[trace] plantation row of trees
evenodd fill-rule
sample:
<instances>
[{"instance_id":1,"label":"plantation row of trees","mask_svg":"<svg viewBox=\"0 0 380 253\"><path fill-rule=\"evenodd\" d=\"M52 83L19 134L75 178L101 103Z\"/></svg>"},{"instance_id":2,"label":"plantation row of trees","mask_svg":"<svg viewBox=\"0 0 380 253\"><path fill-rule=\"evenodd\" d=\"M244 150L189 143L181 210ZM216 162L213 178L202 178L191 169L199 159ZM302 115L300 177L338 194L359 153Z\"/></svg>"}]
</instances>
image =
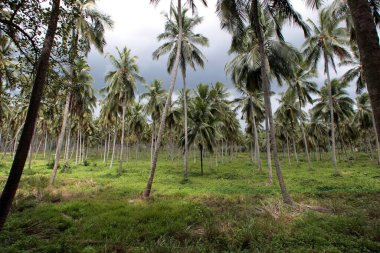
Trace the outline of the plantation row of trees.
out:
<instances>
[{"instance_id":1,"label":"plantation row of trees","mask_svg":"<svg viewBox=\"0 0 380 253\"><path fill-rule=\"evenodd\" d=\"M114 68L105 77L106 87L101 90L100 117L95 117L94 112L97 102L86 57L92 46L101 52L105 44L104 31L113 25L110 17L96 9L94 0L53 0L51 9L37 1L14 3L1 3L0 66L0 146L2 157L11 154L14 160L8 180L0 199L0 229L4 223L17 189L27 157L30 165L34 155L41 151L45 158L54 162L50 183L53 184L59 167L66 169L75 158L75 163L83 162L93 151L102 149L104 163L112 164L118 159L118 174L128 167L124 163L131 154L131 145L139 152L140 148L150 146L150 172L143 196L150 197L160 149L166 146L170 153L183 152L184 162L184 178L188 177L189 147L199 153L203 175L203 157L206 151L222 161L224 154L248 150L259 171L263 170L260 153L265 152L268 160L269 183L272 183L272 160L285 204L293 204L282 175L279 153L295 157L297 162L303 162L297 157L303 152L310 169L313 159L319 159L322 154L331 154L334 173L338 176L337 153L343 153L349 166L349 149L354 158L357 151L369 151L370 159L379 159L379 146L380 98L378 80L380 48L376 28L379 17L379 1L335 1L329 6L319 10L319 20L304 22L288 1L217 0L217 11L222 25L232 36L230 51L234 58L226 65L226 71L241 94L240 98L231 99L225 86L219 82L211 85L200 84L193 90L186 89L187 68L204 67L205 58L200 47L208 45L208 39L203 35L194 33L194 29L203 19L197 16L195 1L186 1L192 12L184 8L181 0L170 8L170 14L166 15L165 31L157 37L163 43L153 54L153 60L168 54L167 70L171 75L169 90L163 90L161 81L155 80L148 85L139 72L137 57L127 48L117 49L117 55L107 55ZM307 37L301 51L284 41L281 29L289 21L300 27ZM273 114L271 103L271 82L286 86L286 91L280 94L280 106ZM331 79L330 74L338 65L350 66L350 70L339 79ZM320 89L315 81L319 62L324 66L325 82ZM183 84L176 101L171 100L179 69ZM357 98L352 99L346 90L353 80L357 86ZM237 115L239 110L246 123L246 129L241 129ZM135 94L138 82L145 86L146 93ZM313 8L321 8L320 1L306 1ZM54 160L49 154L51 150L55 151ZM311 110L304 109L308 104L312 104Z\"/></svg>"}]
</instances>

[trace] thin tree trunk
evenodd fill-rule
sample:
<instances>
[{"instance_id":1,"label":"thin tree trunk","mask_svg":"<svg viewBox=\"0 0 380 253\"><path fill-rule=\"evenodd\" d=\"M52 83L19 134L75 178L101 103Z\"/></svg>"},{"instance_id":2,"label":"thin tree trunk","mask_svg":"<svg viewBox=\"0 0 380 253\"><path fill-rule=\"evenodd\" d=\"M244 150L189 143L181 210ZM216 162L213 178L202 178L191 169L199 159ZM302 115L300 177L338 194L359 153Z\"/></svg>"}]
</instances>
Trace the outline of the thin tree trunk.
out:
<instances>
[{"instance_id":1,"label":"thin tree trunk","mask_svg":"<svg viewBox=\"0 0 380 253\"><path fill-rule=\"evenodd\" d=\"M46 156L47 144L48 132L46 128L45 132L45 136L44 151L44 156L43 156L45 160Z\"/></svg>"},{"instance_id":2,"label":"thin tree trunk","mask_svg":"<svg viewBox=\"0 0 380 253\"><path fill-rule=\"evenodd\" d=\"M286 134L286 138L287 148L287 153L289 165L291 165L290 150L289 143L289 139L288 134Z\"/></svg>"},{"instance_id":3,"label":"thin tree trunk","mask_svg":"<svg viewBox=\"0 0 380 253\"><path fill-rule=\"evenodd\" d=\"M169 90L164 109L162 113L160 125L154 151L153 158L151 161L151 165L150 172L146 188L143 195L145 198L149 198L154 178L158 157L160 146L165 127L165 123L168 111L171 104L171 99L175 84L181 55L182 39L182 5L181 0L178 0L178 4L177 9L179 24L179 29L177 43L177 50L172 72L172 77Z\"/></svg>"},{"instance_id":4,"label":"thin tree trunk","mask_svg":"<svg viewBox=\"0 0 380 253\"><path fill-rule=\"evenodd\" d=\"M309 169L313 168L312 167L311 164L310 155L309 153L307 140L305 131L303 122L300 119L300 125L303 138L304 145L306 157L307 157L308 165ZM302 110L302 106L300 98L300 93L297 85L297 90L299 98L299 107L300 113Z\"/></svg>"},{"instance_id":5,"label":"thin tree trunk","mask_svg":"<svg viewBox=\"0 0 380 253\"><path fill-rule=\"evenodd\" d=\"M370 136L369 137L369 133L366 134L368 146L370 151L370 158L372 161L374 157L373 150L373 149Z\"/></svg>"},{"instance_id":6,"label":"thin tree trunk","mask_svg":"<svg viewBox=\"0 0 380 253\"><path fill-rule=\"evenodd\" d=\"M272 173L272 166L271 159L270 138L269 125L268 120L266 117L265 121L267 137L267 142L266 146L267 150L267 155L268 171L269 179L269 183L271 186L273 182Z\"/></svg>"},{"instance_id":7,"label":"thin tree trunk","mask_svg":"<svg viewBox=\"0 0 380 253\"><path fill-rule=\"evenodd\" d=\"M292 133L292 143L295 156L297 164L299 161L297 151L296 146L294 133Z\"/></svg>"},{"instance_id":8,"label":"thin tree trunk","mask_svg":"<svg viewBox=\"0 0 380 253\"><path fill-rule=\"evenodd\" d=\"M106 162L107 152L107 135L104 141L104 153L103 164L107 163Z\"/></svg>"},{"instance_id":9,"label":"thin tree trunk","mask_svg":"<svg viewBox=\"0 0 380 253\"><path fill-rule=\"evenodd\" d=\"M68 114L69 110L70 98L71 96L69 91L66 96L66 99L64 111L63 120L61 128L61 132L60 132L57 144L55 158L54 165L51 177L50 178L50 185L53 185L55 179L59 164L61 150L64 139L65 132L66 128Z\"/></svg>"},{"instance_id":10,"label":"thin tree trunk","mask_svg":"<svg viewBox=\"0 0 380 253\"><path fill-rule=\"evenodd\" d=\"M199 145L200 154L201 168L201 175L202 177L204 173L203 168L203 158L204 154L203 153L203 146L201 145Z\"/></svg>"},{"instance_id":11,"label":"thin tree trunk","mask_svg":"<svg viewBox=\"0 0 380 253\"><path fill-rule=\"evenodd\" d=\"M121 145L120 152L119 163L119 167L118 174L121 174L123 169L122 170L123 156L124 141L125 129L125 121L126 105L126 101L124 101L122 112L122 134L120 144Z\"/></svg>"},{"instance_id":12,"label":"thin tree trunk","mask_svg":"<svg viewBox=\"0 0 380 253\"><path fill-rule=\"evenodd\" d=\"M256 118L254 114L252 101L253 99L251 95L251 108L252 116L251 114L253 125L254 136L255 148L255 152L256 160L259 172L260 171L262 171L262 167L260 155L260 148L258 138L258 133L257 129Z\"/></svg>"},{"instance_id":13,"label":"thin tree trunk","mask_svg":"<svg viewBox=\"0 0 380 253\"><path fill-rule=\"evenodd\" d=\"M108 143L107 147L106 162L106 166L107 164L107 163L110 151L110 146L111 138L111 134L109 131L108 136Z\"/></svg>"},{"instance_id":14,"label":"thin tree trunk","mask_svg":"<svg viewBox=\"0 0 380 253\"><path fill-rule=\"evenodd\" d=\"M109 168L111 170L113 165L115 150L116 145L117 133L117 123L116 121L115 126L114 139L113 143L113 147L112 151L111 160Z\"/></svg>"},{"instance_id":15,"label":"thin tree trunk","mask_svg":"<svg viewBox=\"0 0 380 253\"><path fill-rule=\"evenodd\" d=\"M324 55L325 65L325 69L327 77L328 86L329 98L330 116L331 132L332 152L332 160L334 168L334 175L337 176L339 175L336 158L336 148L335 131L334 112L333 104L332 91L332 87L330 75L328 65L328 60L326 55Z\"/></svg>"},{"instance_id":16,"label":"thin tree trunk","mask_svg":"<svg viewBox=\"0 0 380 253\"><path fill-rule=\"evenodd\" d=\"M45 83L49 65L49 61L51 50L53 44L59 16L59 12L60 0L52 0L52 10L50 16L47 30L40 56L37 64L36 73L31 94L31 96L27 114L24 126L14 160L5 186L0 198L0 232L3 227L12 204L12 202L16 193L26 160L29 150L32 137L35 127L36 120L38 115L38 111Z\"/></svg>"},{"instance_id":17,"label":"thin tree trunk","mask_svg":"<svg viewBox=\"0 0 380 253\"><path fill-rule=\"evenodd\" d=\"M369 1L359 0L348 0L348 5L351 12L356 34L356 38L360 54L360 58L363 69L364 78L366 82L374 116L374 124L377 130L377 133L380 133L380 78L379 80L380 72L380 50L379 39L375 23L374 22L372 12ZM380 135L376 135L379 142Z\"/></svg>"},{"instance_id":18,"label":"thin tree trunk","mask_svg":"<svg viewBox=\"0 0 380 253\"><path fill-rule=\"evenodd\" d=\"M183 96L184 116L184 135L185 139L184 154L184 175L185 181L188 177L188 122L187 109L188 111L187 104L187 97L186 92L187 88L186 81L186 73L183 71L182 75L183 79L183 83L184 89Z\"/></svg>"},{"instance_id":19,"label":"thin tree trunk","mask_svg":"<svg viewBox=\"0 0 380 253\"><path fill-rule=\"evenodd\" d=\"M262 30L261 25L259 19L259 7L258 0L253 0L251 4L252 18L259 46L259 50L261 63L261 76L262 84L264 92L264 97L266 112L269 122L271 142L276 171L277 176L281 191L283 199L286 204L293 205L293 201L288 193L282 173L278 156L276 139L275 132L275 127L273 119L271 104L270 95L270 83L268 78L269 66L268 60L265 52L264 39Z\"/></svg>"}]
</instances>

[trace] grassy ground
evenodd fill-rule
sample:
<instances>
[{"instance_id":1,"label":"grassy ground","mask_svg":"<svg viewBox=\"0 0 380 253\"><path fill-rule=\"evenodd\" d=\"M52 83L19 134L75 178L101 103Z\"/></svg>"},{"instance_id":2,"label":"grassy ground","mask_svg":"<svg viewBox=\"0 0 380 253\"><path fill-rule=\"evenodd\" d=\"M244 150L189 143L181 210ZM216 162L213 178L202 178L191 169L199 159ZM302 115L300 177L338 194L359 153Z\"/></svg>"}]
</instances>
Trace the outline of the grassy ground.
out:
<instances>
[{"instance_id":1,"label":"grassy ground","mask_svg":"<svg viewBox=\"0 0 380 253\"><path fill-rule=\"evenodd\" d=\"M290 194L299 205L293 207L283 206L276 179L273 186L267 185L267 173L258 173L246 154L240 154L232 160L227 159L217 167L210 160L206 161L204 177L199 175L199 163L190 162L190 180L184 183L182 175L182 161L162 159L159 163L151 200L143 201L139 197L144 188L148 175L149 161L128 161L121 176L116 175L117 163L111 171L100 159L90 159L86 165L73 166L66 172L59 171L55 187L47 187L51 170L43 160L34 160L30 170L26 169L11 213L4 229L0 234L0 252L280 252L380 252L380 169L362 153L349 169L344 161L339 164L341 176L337 177L332 176L332 167L329 160L313 162L313 169L309 170L305 163L289 165L285 158L282 162L284 174ZM10 166L10 160L0 162L0 187L3 188ZM323 212L315 212L301 205L304 204L328 208Z\"/></svg>"}]
</instances>

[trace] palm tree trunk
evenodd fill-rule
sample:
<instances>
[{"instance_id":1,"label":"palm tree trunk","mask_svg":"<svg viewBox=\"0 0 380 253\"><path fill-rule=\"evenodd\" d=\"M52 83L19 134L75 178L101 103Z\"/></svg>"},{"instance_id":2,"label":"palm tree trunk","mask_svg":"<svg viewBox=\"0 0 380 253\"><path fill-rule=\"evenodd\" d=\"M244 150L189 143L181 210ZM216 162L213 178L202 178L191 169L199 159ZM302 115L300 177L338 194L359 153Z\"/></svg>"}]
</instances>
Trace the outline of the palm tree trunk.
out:
<instances>
[{"instance_id":1,"label":"palm tree trunk","mask_svg":"<svg viewBox=\"0 0 380 253\"><path fill-rule=\"evenodd\" d=\"M251 96L251 103L250 103L252 115L251 114L253 125L254 135L255 149L255 153L258 169L260 171L262 171L262 167L260 155L260 148L258 138L258 133L257 129L256 118L254 114L253 108L253 104L252 102L253 98Z\"/></svg>"},{"instance_id":2,"label":"palm tree trunk","mask_svg":"<svg viewBox=\"0 0 380 253\"><path fill-rule=\"evenodd\" d=\"M114 137L113 146L111 158L109 169L111 170L113 165L115 150L116 145L117 133L117 122L115 122L115 128Z\"/></svg>"},{"instance_id":3,"label":"palm tree trunk","mask_svg":"<svg viewBox=\"0 0 380 253\"><path fill-rule=\"evenodd\" d=\"M201 175L202 177L204 173L203 168L203 155L204 157L203 151L203 147L200 143L199 145L200 154L201 168Z\"/></svg>"},{"instance_id":4,"label":"palm tree trunk","mask_svg":"<svg viewBox=\"0 0 380 253\"><path fill-rule=\"evenodd\" d=\"M104 141L104 151L103 164L107 163L106 162L107 150L107 135L104 137L106 137Z\"/></svg>"},{"instance_id":5,"label":"palm tree trunk","mask_svg":"<svg viewBox=\"0 0 380 253\"><path fill-rule=\"evenodd\" d=\"M79 154L79 142L80 144L79 140L80 134L79 124L78 123L77 133L76 140L77 138L76 143L76 151L75 158L75 162L76 166L78 164Z\"/></svg>"},{"instance_id":6,"label":"palm tree trunk","mask_svg":"<svg viewBox=\"0 0 380 253\"><path fill-rule=\"evenodd\" d=\"M152 131L151 146L151 161L153 160L154 148L155 144L154 146L155 140L155 128L156 128L155 124L155 120L153 118L152 127Z\"/></svg>"},{"instance_id":7,"label":"palm tree trunk","mask_svg":"<svg viewBox=\"0 0 380 253\"><path fill-rule=\"evenodd\" d=\"M119 167L118 174L121 174L123 169L122 170L123 156L124 141L125 129L125 120L126 106L126 102L125 100L123 105L122 112L122 133L120 145L121 145L120 152L119 163Z\"/></svg>"},{"instance_id":8,"label":"palm tree trunk","mask_svg":"<svg viewBox=\"0 0 380 253\"><path fill-rule=\"evenodd\" d=\"M50 55L54 40L60 11L59 13L60 0L52 0L52 10L50 16L47 30L43 45L37 65L35 78L34 81L28 110L24 126L14 160L5 186L0 198L0 231L2 230L16 193L23 170L28 153L38 114L38 111L42 95L44 86L46 82L46 75L48 71Z\"/></svg>"},{"instance_id":9,"label":"palm tree trunk","mask_svg":"<svg viewBox=\"0 0 380 253\"><path fill-rule=\"evenodd\" d=\"M171 103L171 99L175 84L181 55L182 39L182 5L181 0L178 0L178 4L177 9L179 24L179 29L177 43L177 48L176 57L174 62L174 66L172 72L172 77L169 90L164 109L162 113L161 120L158 133L153 156L151 162L150 172L146 188L143 195L147 199L150 195L152 186L156 168L157 164L158 156L162 138L164 132L166 119Z\"/></svg>"},{"instance_id":10,"label":"palm tree trunk","mask_svg":"<svg viewBox=\"0 0 380 253\"><path fill-rule=\"evenodd\" d=\"M46 156L47 144L48 132L46 128L45 132L45 136L44 147L44 153L43 157L45 160Z\"/></svg>"},{"instance_id":11,"label":"palm tree trunk","mask_svg":"<svg viewBox=\"0 0 380 253\"><path fill-rule=\"evenodd\" d=\"M289 165L291 165L290 150L289 143L289 139L288 134L286 134L286 138L287 148L287 153Z\"/></svg>"},{"instance_id":12,"label":"palm tree trunk","mask_svg":"<svg viewBox=\"0 0 380 253\"><path fill-rule=\"evenodd\" d=\"M269 121L270 133L273 155L275 164L276 172L282 195L283 199L286 204L293 205L293 201L287 191L285 183L280 165L277 148L276 138L275 133L275 127L273 119L270 96L270 83L268 78L269 66L268 60L265 51L264 39L262 29L259 18L259 7L258 0L253 0L251 4L252 18L254 25L255 33L257 37L259 46L259 50L261 63L261 74L262 84L264 92L264 98L266 110L267 117Z\"/></svg>"},{"instance_id":13,"label":"palm tree trunk","mask_svg":"<svg viewBox=\"0 0 380 253\"><path fill-rule=\"evenodd\" d=\"M331 81L328 64L328 59L326 54L324 55L325 67L325 71L327 76L328 88L329 96L330 116L331 132L332 152L332 160L334 168L334 175L337 176L339 175L336 158L336 148L335 131L334 112L333 104L332 91L332 86Z\"/></svg>"},{"instance_id":14,"label":"palm tree trunk","mask_svg":"<svg viewBox=\"0 0 380 253\"><path fill-rule=\"evenodd\" d=\"M293 149L295 156L297 164L299 162L296 146L294 132L292 132L292 141Z\"/></svg>"},{"instance_id":15,"label":"palm tree trunk","mask_svg":"<svg viewBox=\"0 0 380 253\"><path fill-rule=\"evenodd\" d=\"M305 131L303 122L302 122L300 118L300 124L301 130L303 137L304 146L309 168L309 169L313 168L311 166L310 154L309 153L307 140ZM300 98L300 94L298 86L297 87L297 91L299 99L299 110L301 113L302 109L302 106Z\"/></svg>"},{"instance_id":16,"label":"palm tree trunk","mask_svg":"<svg viewBox=\"0 0 380 253\"><path fill-rule=\"evenodd\" d=\"M108 156L109 158L110 146L111 138L111 134L109 131L108 136L108 143L107 147L106 160L106 164L107 166Z\"/></svg>"},{"instance_id":17,"label":"palm tree trunk","mask_svg":"<svg viewBox=\"0 0 380 253\"><path fill-rule=\"evenodd\" d=\"M53 185L56 175L58 169L61 151L62 145L64 140L64 136L65 134L67 121L69 109L70 99L71 95L69 91L66 96L66 99L64 111L63 120L57 144L55 158L54 165L51 177L50 178L50 185Z\"/></svg>"},{"instance_id":18,"label":"palm tree trunk","mask_svg":"<svg viewBox=\"0 0 380 253\"><path fill-rule=\"evenodd\" d=\"M368 145L370 152L370 158L372 161L374 157L373 150L373 149L370 136L368 132L366 136L367 138Z\"/></svg>"},{"instance_id":19,"label":"palm tree trunk","mask_svg":"<svg viewBox=\"0 0 380 253\"><path fill-rule=\"evenodd\" d=\"M72 115L70 115L68 130L67 140L67 144L65 157L65 161L66 163L69 159L70 150L71 138L71 133L72 119ZM71 98L71 102L70 104L72 103L72 99ZM69 111L70 113L70 109L69 107Z\"/></svg>"},{"instance_id":20,"label":"palm tree trunk","mask_svg":"<svg viewBox=\"0 0 380 253\"><path fill-rule=\"evenodd\" d=\"M268 168L269 182L270 186L273 182L272 175L271 153L270 145L270 138L269 125L268 120L266 117L265 121L267 137L267 142L266 146L267 150L267 158Z\"/></svg>"},{"instance_id":21,"label":"palm tree trunk","mask_svg":"<svg viewBox=\"0 0 380 253\"><path fill-rule=\"evenodd\" d=\"M373 125L375 136L376 141L377 157L377 163L380 167L380 146L378 134L375 124L373 123ZM373 112L371 113L372 117L372 122L376 122L375 121Z\"/></svg>"},{"instance_id":22,"label":"palm tree trunk","mask_svg":"<svg viewBox=\"0 0 380 253\"><path fill-rule=\"evenodd\" d=\"M184 88L183 95L184 117L184 135L185 139L184 154L184 175L185 181L188 177L188 131L188 122L187 109L188 111L187 104L187 97L186 92L187 88L186 81L186 73L183 71L182 75L183 79L183 84Z\"/></svg>"},{"instance_id":23,"label":"palm tree trunk","mask_svg":"<svg viewBox=\"0 0 380 253\"><path fill-rule=\"evenodd\" d=\"M364 80L366 81L374 116L374 124L377 130L377 133L380 133L380 81L379 77L380 73L380 50L379 39L375 23L374 22L371 8L368 1L360 0L347 0L351 12L356 34L356 38L360 54L361 63L363 67ZM380 141L380 136L377 134L377 140Z\"/></svg>"}]
</instances>

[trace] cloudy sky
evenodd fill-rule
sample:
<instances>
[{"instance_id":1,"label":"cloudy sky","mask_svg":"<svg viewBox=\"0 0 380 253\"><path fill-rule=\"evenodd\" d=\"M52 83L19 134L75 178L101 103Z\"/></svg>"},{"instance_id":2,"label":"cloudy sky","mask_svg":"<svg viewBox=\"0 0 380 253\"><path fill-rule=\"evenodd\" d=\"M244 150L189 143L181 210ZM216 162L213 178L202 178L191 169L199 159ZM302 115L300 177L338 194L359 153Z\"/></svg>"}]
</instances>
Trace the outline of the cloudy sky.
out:
<instances>
[{"instance_id":1,"label":"cloudy sky","mask_svg":"<svg viewBox=\"0 0 380 253\"><path fill-rule=\"evenodd\" d=\"M160 44L156 39L157 35L163 31L165 20L163 16L163 12L167 12L170 4L170 0L162 0L158 6L151 5L148 0L97 0L98 9L111 16L114 21L114 28L106 32L107 45L104 52L114 54L116 46L120 48L126 46L132 50L133 55L138 56L138 62L141 73L147 82L151 82L154 78L163 80L165 89L169 86L170 77L166 70L166 63L167 57L163 57L158 61L152 61L152 53ZM220 24L215 11L216 0L208 0L208 8L203 7L199 3L198 14L204 18L204 22L195 30L209 38L210 47L202 49L208 61L207 62L204 70L200 69L195 72L190 71L188 74L188 82L191 89L201 82L206 83L213 83L217 81L221 81L225 83L233 96L237 95L230 80L225 74L224 68L230 57L227 52L229 47L231 38L230 35L220 29ZM104 79L105 73L111 69L106 57L93 50L90 54L88 60L92 69L92 73L95 79L95 88L99 89L105 86ZM283 33L287 41L291 43L297 47L301 46L304 40L303 33L299 28L291 26L285 26ZM316 19L317 13L306 8L303 1L297 0L293 0L294 8L301 13L304 18ZM273 107L276 108L278 103L277 101L278 97L273 97ZM323 76L317 79L320 85L323 83ZM182 85L179 78L176 85L179 89ZM275 91L281 90L275 84L272 89ZM141 85L138 89L139 94L144 91Z\"/></svg>"}]
</instances>

